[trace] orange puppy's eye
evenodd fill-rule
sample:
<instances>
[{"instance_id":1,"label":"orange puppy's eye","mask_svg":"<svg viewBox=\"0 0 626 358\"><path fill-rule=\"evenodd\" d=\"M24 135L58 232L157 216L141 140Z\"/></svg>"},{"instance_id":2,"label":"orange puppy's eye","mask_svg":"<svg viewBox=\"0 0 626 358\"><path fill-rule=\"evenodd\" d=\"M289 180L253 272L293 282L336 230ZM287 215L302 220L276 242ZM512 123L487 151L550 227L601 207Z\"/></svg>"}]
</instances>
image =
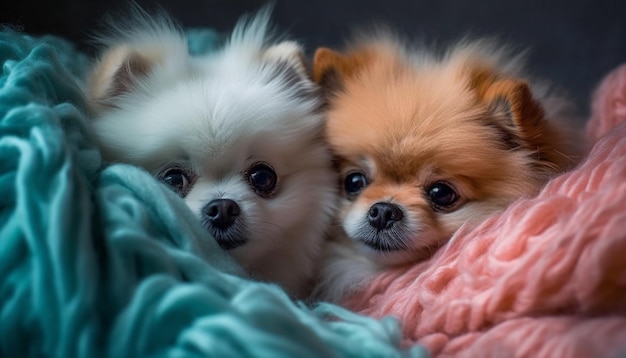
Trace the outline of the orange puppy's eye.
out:
<instances>
[{"instance_id":1,"label":"orange puppy's eye","mask_svg":"<svg viewBox=\"0 0 626 358\"><path fill-rule=\"evenodd\" d=\"M439 211L447 211L451 209L456 204L459 199L459 195L453 187L452 185L444 181L437 181L429 186L426 191L429 200L433 208Z\"/></svg>"},{"instance_id":2,"label":"orange puppy's eye","mask_svg":"<svg viewBox=\"0 0 626 358\"><path fill-rule=\"evenodd\" d=\"M344 189L347 195L352 197L358 195L369 183L365 175L361 172L350 172L346 177L344 181Z\"/></svg>"}]
</instances>

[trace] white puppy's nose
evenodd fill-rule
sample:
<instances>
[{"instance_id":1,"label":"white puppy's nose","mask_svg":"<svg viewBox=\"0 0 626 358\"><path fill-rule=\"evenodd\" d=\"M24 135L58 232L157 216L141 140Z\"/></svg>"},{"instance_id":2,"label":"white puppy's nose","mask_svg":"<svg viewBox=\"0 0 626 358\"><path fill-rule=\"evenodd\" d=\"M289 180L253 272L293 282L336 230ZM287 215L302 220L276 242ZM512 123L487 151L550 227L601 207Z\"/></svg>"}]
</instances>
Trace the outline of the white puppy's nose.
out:
<instances>
[{"instance_id":1,"label":"white puppy's nose","mask_svg":"<svg viewBox=\"0 0 626 358\"><path fill-rule=\"evenodd\" d=\"M202 210L203 215L207 218L212 226L217 229L222 230L229 228L240 214L241 210L238 204L234 201L230 199L216 199L209 202Z\"/></svg>"}]
</instances>

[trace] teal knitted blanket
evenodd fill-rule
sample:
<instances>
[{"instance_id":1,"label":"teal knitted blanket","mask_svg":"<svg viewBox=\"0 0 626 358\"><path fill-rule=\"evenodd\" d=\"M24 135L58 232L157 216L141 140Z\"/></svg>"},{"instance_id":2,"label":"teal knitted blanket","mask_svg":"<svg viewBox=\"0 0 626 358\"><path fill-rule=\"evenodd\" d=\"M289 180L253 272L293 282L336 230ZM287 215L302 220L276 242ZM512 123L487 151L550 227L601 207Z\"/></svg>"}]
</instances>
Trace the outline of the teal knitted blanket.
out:
<instances>
[{"instance_id":1,"label":"teal knitted blanket","mask_svg":"<svg viewBox=\"0 0 626 358\"><path fill-rule=\"evenodd\" d=\"M354 314L325 303L312 308L291 301L278 287L246 280L240 267L226 255L200 225L181 199L141 169L126 165L105 166L89 135L81 82L90 63L88 58L65 40L49 36L35 38L6 29L0 32L0 60L2 67L0 78L0 357L145 357L149 356L282 357L416 357L426 354L420 347L400 348L401 333L396 320L389 318L378 321ZM189 32L190 48L197 53L210 50L215 43L215 33L206 30Z\"/></svg>"}]
</instances>

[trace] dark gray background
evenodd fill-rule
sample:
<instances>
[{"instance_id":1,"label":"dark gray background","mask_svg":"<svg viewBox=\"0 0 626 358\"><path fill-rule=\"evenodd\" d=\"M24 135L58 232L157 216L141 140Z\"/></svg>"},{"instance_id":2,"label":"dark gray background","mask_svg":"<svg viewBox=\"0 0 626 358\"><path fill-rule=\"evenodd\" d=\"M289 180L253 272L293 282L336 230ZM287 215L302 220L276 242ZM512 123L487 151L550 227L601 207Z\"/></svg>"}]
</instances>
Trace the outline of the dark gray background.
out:
<instances>
[{"instance_id":1,"label":"dark gray background","mask_svg":"<svg viewBox=\"0 0 626 358\"><path fill-rule=\"evenodd\" d=\"M550 80L571 95L583 116L587 114L591 92L601 78L612 69L626 61L626 1L588 0L521 1L487 0L432 0L410 1L391 0L375 1L346 1L336 0L298 1L274 0L274 19L279 28L304 43L309 55L319 46L340 47L355 28L361 28L376 23L386 24L404 36L444 44L468 34L474 36L494 36L528 50L528 65L531 74ZM128 2L119 0L106 2L70 0L51 1L13 0L0 4L0 22L18 26L30 34L57 34L73 41L90 53L92 49L87 42L87 33L100 23L105 13L126 9ZM229 31L241 14L257 10L268 2L252 0L212 0L200 1L180 0L138 1L143 8L152 9L158 4L169 12L186 27L211 27L221 31Z\"/></svg>"}]
</instances>

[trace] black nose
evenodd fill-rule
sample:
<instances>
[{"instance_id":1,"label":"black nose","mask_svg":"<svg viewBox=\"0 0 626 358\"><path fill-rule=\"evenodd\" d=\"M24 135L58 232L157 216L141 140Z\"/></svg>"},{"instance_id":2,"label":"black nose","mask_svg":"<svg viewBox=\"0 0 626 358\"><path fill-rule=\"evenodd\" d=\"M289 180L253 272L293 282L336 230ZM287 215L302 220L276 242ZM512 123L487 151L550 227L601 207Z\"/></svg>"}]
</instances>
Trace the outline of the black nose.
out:
<instances>
[{"instance_id":1,"label":"black nose","mask_svg":"<svg viewBox=\"0 0 626 358\"><path fill-rule=\"evenodd\" d=\"M209 202L202 210L202 212L214 228L223 230L231 226L241 211L240 208L236 202L230 199L216 199Z\"/></svg>"},{"instance_id":2,"label":"black nose","mask_svg":"<svg viewBox=\"0 0 626 358\"><path fill-rule=\"evenodd\" d=\"M379 230L387 229L392 226L394 222L401 220L403 216L402 210L396 205L391 203L380 202L371 206L368 215L368 220L371 226Z\"/></svg>"}]
</instances>

